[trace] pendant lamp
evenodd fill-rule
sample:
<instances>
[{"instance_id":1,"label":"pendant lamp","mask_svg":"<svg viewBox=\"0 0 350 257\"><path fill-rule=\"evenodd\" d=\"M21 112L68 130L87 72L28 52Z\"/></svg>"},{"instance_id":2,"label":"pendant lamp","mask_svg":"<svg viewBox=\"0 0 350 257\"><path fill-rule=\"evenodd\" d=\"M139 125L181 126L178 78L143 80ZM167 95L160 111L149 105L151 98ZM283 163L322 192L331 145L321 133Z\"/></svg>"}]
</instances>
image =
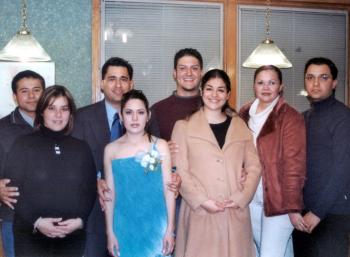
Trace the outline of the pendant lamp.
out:
<instances>
[{"instance_id":1,"label":"pendant lamp","mask_svg":"<svg viewBox=\"0 0 350 257\"><path fill-rule=\"evenodd\" d=\"M280 68L288 68L293 67L291 63L274 42L270 37L270 20L271 13L270 4L270 0L266 0L267 9L266 7L265 17L266 37L255 49L249 56L242 65L243 67L250 68L258 68L264 65L273 65Z\"/></svg>"},{"instance_id":2,"label":"pendant lamp","mask_svg":"<svg viewBox=\"0 0 350 257\"><path fill-rule=\"evenodd\" d=\"M51 61L50 57L30 32L27 26L27 4L26 0L22 0L22 6L21 15L22 21L20 29L7 45L0 51L0 60L5 61L28 62L38 62Z\"/></svg>"}]
</instances>

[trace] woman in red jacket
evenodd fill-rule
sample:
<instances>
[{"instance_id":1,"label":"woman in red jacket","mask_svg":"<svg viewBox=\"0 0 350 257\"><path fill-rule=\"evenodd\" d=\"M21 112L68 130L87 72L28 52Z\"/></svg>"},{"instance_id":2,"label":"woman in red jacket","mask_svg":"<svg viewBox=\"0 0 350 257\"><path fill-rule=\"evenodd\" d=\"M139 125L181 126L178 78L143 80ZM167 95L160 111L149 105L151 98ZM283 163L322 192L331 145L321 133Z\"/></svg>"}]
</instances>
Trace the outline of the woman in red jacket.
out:
<instances>
[{"instance_id":1,"label":"woman in red jacket","mask_svg":"<svg viewBox=\"0 0 350 257\"><path fill-rule=\"evenodd\" d=\"M262 257L282 257L293 256L293 249L287 246L294 227L300 230L304 230L305 226L300 212L303 206L302 189L304 184L306 168L306 152L305 127L302 115L286 103L282 95L283 87L281 70L271 65L261 67L256 70L254 76L254 90L256 98L253 102L246 104L240 111L240 115L247 123L253 135L263 169L260 182L250 206L253 233L258 255Z\"/></svg>"}]
</instances>

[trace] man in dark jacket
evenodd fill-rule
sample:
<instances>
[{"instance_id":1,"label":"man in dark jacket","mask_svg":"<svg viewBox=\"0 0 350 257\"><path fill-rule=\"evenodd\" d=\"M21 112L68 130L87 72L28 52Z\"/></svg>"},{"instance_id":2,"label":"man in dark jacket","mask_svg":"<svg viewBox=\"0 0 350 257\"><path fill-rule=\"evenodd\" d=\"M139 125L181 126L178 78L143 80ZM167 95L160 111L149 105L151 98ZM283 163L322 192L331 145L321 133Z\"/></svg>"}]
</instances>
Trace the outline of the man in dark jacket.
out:
<instances>
[{"instance_id":1,"label":"man in dark jacket","mask_svg":"<svg viewBox=\"0 0 350 257\"><path fill-rule=\"evenodd\" d=\"M301 232L294 232L294 248L296 257L348 257L348 238L350 231L350 118L350 109L342 103L335 99L335 91L337 83L337 75L338 71L335 65L331 60L324 58L312 58L305 64L305 87L311 102L311 107L305 114L307 134L307 178L304 189L305 214L303 218L307 233Z\"/></svg>"},{"instance_id":2,"label":"man in dark jacket","mask_svg":"<svg viewBox=\"0 0 350 257\"><path fill-rule=\"evenodd\" d=\"M93 153L98 175L98 188L100 201L96 201L93 211L91 212L87 226L87 238L84 257L102 257L109 256L107 250L107 246L104 215L102 209L104 205L104 201L109 201L110 197L110 191L103 177L103 154L104 148L112 139L111 133L114 128L113 124L121 120L114 121L116 113L120 114L120 106L123 94L132 89L134 85L133 78L133 67L129 62L119 57L112 57L103 64L102 73L101 89L104 94L104 99L96 103L80 108L77 113L75 121L75 125L73 135L78 138L85 140L89 145Z\"/></svg>"},{"instance_id":3,"label":"man in dark jacket","mask_svg":"<svg viewBox=\"0 0 350 257\"><path fill-rule=\"evenodd\" d=\"M31 133L33 130L36 106L39 99L45 88L45 82L42 76L37 73L30 70L26 70L18 73L12 80L12 89L14 98L18 106L15 110L5 117L0 120L0 168L4 163L6 156L15 140L20 136ZM16 201L15 197L18 196L17 188L7 186L10 182L10 180L3 177L3 172L1 169L0 180L0 199L3 204L0 208L1 227L3 248L7 257L14 257L13 234L12 230L13 212L13 205Z\"/></svg>"},{"instance_id":4,"label":"man in dark jacket","mask_svg":"<svg viewBox=\"0 0 350 257\"><path fill-rule=\"evenodd\" d=\"M111 132L113 128L114 118L120 111L120 105L123 94L127 92L133 88L133 69L131 64L127 61L118 57L112 57L106 61L102 68L102 74L101 89L104 94L104 99L96 103L83 107L79 109L76 116L73 135L78 138L86 141L89 145L93 153L95 163L99 176L98 183L99 189L109 191L104 181L100 176L103 178L103 154L104 148L111 140ZM93 210L90 215L87 227L87 238L84 257L108 257L107 246L104 215L101 208L100 204L97 199ZM101 196L104 194L100 192ZM120 122L120 120L115 122Z\"/></svg>"}]
</instances>

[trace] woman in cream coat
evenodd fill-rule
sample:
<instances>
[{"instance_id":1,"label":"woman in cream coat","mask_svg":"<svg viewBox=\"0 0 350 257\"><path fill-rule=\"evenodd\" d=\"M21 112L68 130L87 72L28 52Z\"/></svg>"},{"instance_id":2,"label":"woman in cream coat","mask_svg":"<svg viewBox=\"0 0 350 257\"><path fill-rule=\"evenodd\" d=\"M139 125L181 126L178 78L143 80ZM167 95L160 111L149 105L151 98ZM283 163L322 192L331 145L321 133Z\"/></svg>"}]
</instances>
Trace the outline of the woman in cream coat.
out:
<instances>
[{"instance_id":1,"label":"woman in cream coat","mask_svg":"<svg viewBox=\"0 0 350 257\"><path fill-rule=\"evenodd\" d=\"M174 128L172 138L179 146L179 150L175 157L175 164L182 181L180 192L183 197L180 210L177 233L175 257L253 257L255 254L252 237L250 217L248 205L252 198L259 180L261 167L253 142L251 134L245 123L235 114L231 117L224 113L228 106L228 100L230 92L230 80L224 71L215 69L208 72L202 78L202 93L203 107L186 120L177 121ZM244 169L246 175L241 175ZM241 177L246 177L243 182Z\"/></svg>"}]
</instances>

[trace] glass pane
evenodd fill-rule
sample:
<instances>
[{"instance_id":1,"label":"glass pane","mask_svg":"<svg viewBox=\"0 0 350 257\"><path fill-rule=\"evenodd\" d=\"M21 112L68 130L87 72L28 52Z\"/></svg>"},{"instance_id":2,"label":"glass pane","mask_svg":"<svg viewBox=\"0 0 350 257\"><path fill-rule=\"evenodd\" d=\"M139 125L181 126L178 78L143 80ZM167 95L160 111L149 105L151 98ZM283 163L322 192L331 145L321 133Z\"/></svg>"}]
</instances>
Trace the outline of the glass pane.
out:
<instances>
[{"instance_id":1,"label":"glass pane","mask_svg":"<svg viewBox=\"0 0 350 257\"><path fill-rule=\"evenodd\" d=\"M181 48L190 47L198 49L204 58L204 70L216 67L221 69L223 60L222 54L223 44L223 15L221 4L207 3L165 1L161 2L143 1L137 2L105 1L102 29L103 33L104 51L102 63L111 56L118 56L130 61L134 68L134 77L136 88L141 89L145 92L151 103L155 102L168 96L175 90L175 84L172 77L174 54Z\"/></svg>"},{"instance_id":2,"label":"glass pane","mask_svg":"<svg viewBox=\"0 0 350 257\"><path fill-rule=\"evenodd\" d=\"M270 24L270 36L294 66L289 69L282 69L284 86L284 95L288 103L295 107L298 111L304 111L310 107L306 97L300 94L304 87L304 65L309 58L322 56L329 58L334 61L339 70L336 97L341 101L345 102L347 93L346 86L347 48L346 44L347 32L347 13L340 11L330 11L307 9L295 9L273 8L271 13ZM243 68L241 65L248 56L265 37L265 7L239 6L240 35L239 68L238 108L255 97L252 89L254 69Z\"/></svg>"}]
</instances>

